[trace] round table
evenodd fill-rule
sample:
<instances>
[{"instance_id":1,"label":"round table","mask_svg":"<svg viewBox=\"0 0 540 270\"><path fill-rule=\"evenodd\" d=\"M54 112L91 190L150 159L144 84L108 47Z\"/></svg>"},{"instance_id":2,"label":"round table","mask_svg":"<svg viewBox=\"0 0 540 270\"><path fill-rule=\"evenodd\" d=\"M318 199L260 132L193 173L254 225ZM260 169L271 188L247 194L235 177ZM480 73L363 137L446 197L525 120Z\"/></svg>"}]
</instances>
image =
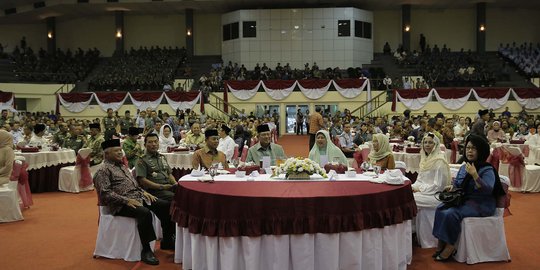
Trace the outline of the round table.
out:
<instances>
[{"instance_id":1,"label":"round table","mask_svg":"<svg viewBox=\"0 0 540 270\"><path fill-rule=\"evenodd\" d=\"M72 165L76 160L75 150L69 149L64 149L57 151L50 151L28 152L24 153L20 152L15 152L16 155L23 156L28 164L28 171L30 188L32 193L47 192L58 191L58 178L61 167Z\"/></svg>"},{"instance_id":2,"label":"round table","mask_svg":"<svg viewBox=\"0 0 540 270\"><path fill-rule=\"evenodd\" d=\"M192 169L192 160L193 152L185 151L179 151L181 152L162 153L160 154L164 155L169 165L173 171L173 175L175 179L179 179L183 176L190 173Z\"/></svg>"},{"instance_id":3,"label":"round table","mask_svg":"<svg viewBox=\"0 0 540 270\"><path fill-rule=\"evenodd\" d=\"M173 220L178 223L175 257L175 262L182 263L184 269L290 269L289 261L293 265L292 269L336 269L340 266L346 268L361 265L365 269L405 269L411 258L411 219L418 213L409 182L397 186L360 181L321 181L217 181L211 184L194 181L180 181L171 209Z\"/></svg>"}]
</instances>

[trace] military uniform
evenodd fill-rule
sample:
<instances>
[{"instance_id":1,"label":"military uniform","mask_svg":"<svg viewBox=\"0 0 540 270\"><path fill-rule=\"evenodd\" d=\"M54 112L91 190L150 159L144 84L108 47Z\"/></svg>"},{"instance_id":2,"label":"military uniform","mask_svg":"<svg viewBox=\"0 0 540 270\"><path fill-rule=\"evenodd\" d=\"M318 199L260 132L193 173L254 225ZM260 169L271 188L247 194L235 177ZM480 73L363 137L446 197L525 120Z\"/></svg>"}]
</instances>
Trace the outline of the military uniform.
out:
<instances>
[{"instance_id":1,"label":"military uniform","mask_svg":"<svg viewBox=\"0 0 540 270\"><path fill-rule=\"evenodd\" d=\"M162 155L156 152L156 154L146 153L140 158L139 158L135 167L137 177L143 177L157 184L164 185L171 184L169 176L170 176L172 172L172 168L168 164L166 158ZM167 190L159 190L149 189L148 192L157 197L164 200L171 201L174 196L174 192Z\"/></svg>"},{"instance_id":2,"label":"military uniform","mask_svg":"<svg viewBox=\"0 0 540 270\"><path fill-rule=\"evenodd\" d=\"M62 146L62 147L72 149L77 153L84 145L86 141L86 139L83 135L73 136L72 134L68 134L70 135L66 136L65 140Z\"/></svg>"},{"instance_id":3,"label":"military uniform","mask_svg":"<svg viewBox=\"0 0 540 270\"><path fill-rule=\"evenodd\" d=\"M107 115L107 117L103 118L103 126L105 131L104 134L104 138L105 140L109 140L113 138L112 137L116 132L116 128L118 125L118 119L115 117L111 117L110 119Z\"/></svg>"},{"instance_id":4,"label":"military uniform","mask_svg":"<svg viewBox=\"0 0 540 270\"><path fill-rule=\"evenodd\" d=\"M190 144L199 146L201 148L205 146L205 138L204 134L200 134L196 136L193 133L189 132L186 137L185 139L185 143L189 145Z\"/></svg>"},{"instance_id":5,"label":"military uniform","mask_svg":"<svg viewBox=\"0 0 540 270\"><path fill-rule=\"evenodd\" d=\"M131 138L127 138L123 143L122 147L125 153L128 163L129 168L131 168L135 167L138 158L142 157L144 154L144 152L140 145L137 141L133 141Z\"/></svg>"},{"instance_id":6,"label":"military uniform","mask_svg":"<svg viewBox=\"0 0 540 270\"><path fill-rule=\"evenodd\" d=\"M62 145L69 134L68 132L56 132L53 137L53 142L59 145Z\"/></svg>"},{"instance_id":7,"label":"military uniform","mask_svg":"<svg viewBox=\"0 0 540 270\"><path fill-rule=\"evenodd\" d=\"M134 126L134 123L132 119L130 118L124 118L126 117L119 119L121 133L125 135L125 134L129 134L128 133L129 128Z\"/></svg>"},{"instance_id":8,"label":"military uniform","mask_svg":"<svg viewBox=\"0 0 540 270\"><path fill-rule=\"evenodd\" d=\"M91 166L99 164L103 161L103 150L101 146L101 143L105 141L103 135L99 134L95 136L91 136L86 142L84 146L84 148L91 148L92 150L91 155L90 153L91 159L90 166L91 164Z\"/></svg>"}]
</instances>

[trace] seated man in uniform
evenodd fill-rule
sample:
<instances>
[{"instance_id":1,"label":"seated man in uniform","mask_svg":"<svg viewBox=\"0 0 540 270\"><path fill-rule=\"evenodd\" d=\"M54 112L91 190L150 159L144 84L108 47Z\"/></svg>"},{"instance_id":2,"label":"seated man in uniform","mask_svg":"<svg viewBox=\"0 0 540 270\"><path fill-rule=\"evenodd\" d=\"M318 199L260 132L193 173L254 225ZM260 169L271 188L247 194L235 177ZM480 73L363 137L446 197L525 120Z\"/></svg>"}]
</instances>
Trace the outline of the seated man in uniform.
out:
<instances>
[{"instance_id":1,"label":"seated man in uniform","mask_svg":"<svg viewBox=\"0 0 540 270\"><path fill-rule=\"evenodd\" d=\"M228 165L225 154L217 149L219 142L219 138L218 131L214 129L207 129L205 132L205 146L198 150L194 152L192 160L192 168L197 169L200 167L208 169L215 163L221 163L224 169L228 169Z\"/></svg>"},{"instance_id":2,"label":"seated man in uniform","mask_svg":"<svg viewBox=\"0 0 540 270\"><path fill-rule=\"evenodd\" d=\"M257 127L257 130L259 142L251 147L249 148L246 160L246 162L254 162L255 164L259 164L263 156L269 156L271 161L271 166L276 166L276 159L285 159L286 156L282 147L277 144L271 143L271 135L269 126L266 124L262 124Z\"/></svg>"},{"instance_id":3,"label":"seated man in uniform","mask_svg":"<svg viewBox=\"0 0 540 270\"><path fill-rule=\"evenodd\" d=\"M101 147L101 144L104 140L103 136L101 133L101 128L99 123L91 123L90 125L89 123L90 131L90 135L89 139L85 142L84 148L90 148L93 150L90 154L90 165L93 166L99 164L103 161L103 151Z\"/></svg>"},{"instance_id":4,"label":"seated man in uniform","mask_svg":"<svg viewBox=\"0 0 540 270\"><path fill-rule=\"evenodd\" d=\"M134 168L136 164L137 159L142 156L144 152L141 146L138 142L137 140L140 132L140 129L136 127L130 127L128 130L128 135L123 143L122 147L125 153L128 163L129 168Z\"/></svg>"},{"instance_id":5,"label":"seated man in uniform","mask_svg":"<svg viewBox=\"0 0 540 270\"><path fill-rule=\"evenodd\" d=\"M119 140L109 140L102 143L102 147L105 159L102 165L98 170L93 178L100 206L107 206L112 215L136 218L137 226L141 242L143 247L141 253L141 260L146 263L151 265L155 265L159 264L159 260L155 257L150 247L150 242L156 240L156 234L153 227L151 210L160 219L163 232L163 239L161 242L161 249L174 249L174 241L173 236L175 228L169 213L170 206L170 202L157 198L145 191L139 186L129 170L122 162L123 155Z\"/></svg>"},{"instance_id":6,"label":"seated man in uniform","mask_svg":"<svg viewBox=\"0 0 540 270\"><path fill-rule=\"evenodd\" d=\"M172 173L172 169L168 164L166 158L158 152L159 146L159 138L157 134L151 133L145 136L145 144L146 152L143 156L139 158L135 165L137 178L140 185L151 194L163 200L172 201L174 196L174 190L176 187L176 181Z\"/></svg>"},{"instance_id":7,"label":"seated man in uniform","mask_svg":"<svg viewBox=\"0 0 540 270\"><path fill-rule=\"evenodd\" d=\"M68 148L74 150L76 154L82 148L86 141L86 137L82 134L83 130L81 124L77 123L70 125L70 131L69 135L65 138L63 145L64 148Z\"/></svg>"}]
</instances>

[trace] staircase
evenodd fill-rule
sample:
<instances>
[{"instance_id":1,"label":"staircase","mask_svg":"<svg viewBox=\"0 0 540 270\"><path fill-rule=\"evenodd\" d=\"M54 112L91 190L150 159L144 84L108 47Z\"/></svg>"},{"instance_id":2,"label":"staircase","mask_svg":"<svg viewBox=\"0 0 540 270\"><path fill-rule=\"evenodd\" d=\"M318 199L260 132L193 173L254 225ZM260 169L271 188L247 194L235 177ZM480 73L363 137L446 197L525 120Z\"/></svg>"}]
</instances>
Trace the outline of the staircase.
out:
<instances>
[{"instance_id":1,"label":"staircase","mask_svg":"<svg viewBox=\"0 0 540 270\"><path fill-rule=\"evenodd\" d=\"M14 72L15 68L15 64L9 59L0 59L0 82L14 82L18 81L18 79Z\"/></svg>"},{"instance_id":2,"label":"staircase","mask_svg":"<svg viewBox=\"0 0 540 270\"><path fill-rule=\"evenodd\" d=\"M194 56L190 59L189 64L192 70L192 74L190 78L186 78L186 77L182 75L184 66L180 67L177 71L177 79L193 79L193 83L191 89L184 89L188 91L192 89L198 89L199 87L199 78L203 75L201 74L207 73L211 70L212 64L221 63L222 59L221 60L221 55L208 55L204 56Z\"/></svg>"},{"instance_id":3,"label":"staircase","mask_svg":"<svg viewBox=\"0 0 540 270\"><path fill-rule=\"evenodd\" d=\"M213 107L220 112L224 114L225 114L225 116L230 118L231 115L237 115L241 113L241 110L240 110L224 100L218 96L211 92L210 91L207 102L205 104ZM228 107L228 112L225 112L225 108L226 104Z\"/></svg>"},{"instance_id":4,"label":"staircase","mask_svg":"<svg viewBox=\"0 0 540 270\"><path fill-rule=\"evenodd\" d=\"M108 61L111 58L104 57L100 57L99 61L85 78L84 80L76 83L76 85L72 91L73 92L88 92L89 90L89 83L91 78L95 77L97 72L104 66L107 65Z\"/></svg>"},{"instance_id":5,"label":"staircase","mask_svg":"<svg viewBox=\"0 0 540 270\"><path fill-rule=\"evenodd\" d=\"M513 87L520 88L533 87L533 84L526 78L520 75L518 72L510 63L506 63L509 77L508 80L497 80L494 86L499 87ZM489 69L495 70L499 72L502 72L504 65L506 61L502 58L501 58L497 52L486 52L485 56L486 60L486 64L491 68Z\"/></svg>"},{"instance_id":6,"label":"staircase","mask_svg":"<svg viewBox=\"0 0 540 270\"><path fill-rule=\"evenodd\" d=\"M368 116L373 113L378 109L385 105L385 104L389 102L386 97L386 92L381 92L376 96L374 97L369 101L357 108L351 111L351 115L355 115L356 114L361 118Z\"/></svg>"}]
</instances>

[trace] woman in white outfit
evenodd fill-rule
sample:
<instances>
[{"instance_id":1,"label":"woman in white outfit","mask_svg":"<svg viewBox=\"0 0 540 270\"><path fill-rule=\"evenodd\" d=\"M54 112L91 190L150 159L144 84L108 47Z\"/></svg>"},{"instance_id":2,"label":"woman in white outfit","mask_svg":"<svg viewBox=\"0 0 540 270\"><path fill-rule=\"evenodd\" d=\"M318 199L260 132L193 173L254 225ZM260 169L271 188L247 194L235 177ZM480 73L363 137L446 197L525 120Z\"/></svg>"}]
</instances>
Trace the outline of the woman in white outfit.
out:
<instances>
[{"instance_id":1,"label":"woman in white outfit","mask_svg":"<svg viewBox=\"0 0 540 270\"><path fill-rule=\"evenodd\" d=\"M432 133L427 133L422 140L421 147L421 157L419 174L416 181L412 186L413 194L418 207L431 208L436 208L440 203L434 196L436 192L441 191L450 184L451 177L448 162L446 161L445 154L440 151L440 140Z\"/></svg>"},{"instance_id":2,"label":"woman in white outfit","mask_svg":"<svg viewBox=\"0 0 540 270\"><path fill-rule=\"evenodd\" d=\"M173 133L171 128L167 123L160 128L159 139L159 151L162 152L167 152L167 147L171 147L176 146L176 142L173 136Z\"/></svg>"}]
</instances>

